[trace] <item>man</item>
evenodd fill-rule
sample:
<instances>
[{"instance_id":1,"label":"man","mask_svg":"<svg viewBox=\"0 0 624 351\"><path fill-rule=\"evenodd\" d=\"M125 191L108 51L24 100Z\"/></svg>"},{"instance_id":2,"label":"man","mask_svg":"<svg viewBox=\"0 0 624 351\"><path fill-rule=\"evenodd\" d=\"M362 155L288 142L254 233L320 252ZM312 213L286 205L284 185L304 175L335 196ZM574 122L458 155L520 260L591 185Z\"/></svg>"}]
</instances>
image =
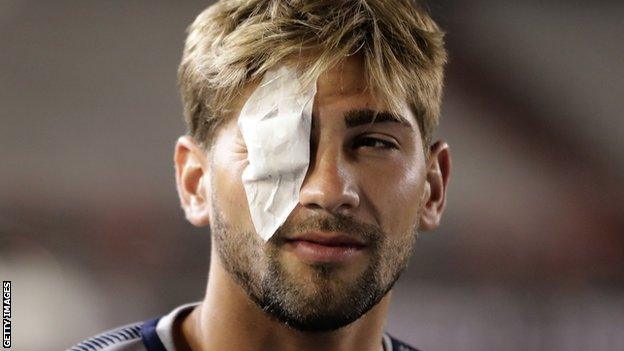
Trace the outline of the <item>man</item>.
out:
<instances>
[{"instance_id":1,"label":"man","mask_svg":"<svg viewBox=\"0 0 624 351\"><path fill-rule=\"evenodd\" d=\"M408 0L353 0L337 1L240 0L219 2L206 9L190 27L178 76L189 133L177 141L174 158L177 188L187 220L195 226L210 228L213 242L206 296L200 303L181 306L166 316L114 330L80 343L71 350L413 350L384 332L391 288L408 263L418 230L436 229L444 209L451 160L446 143L430 141L439 115L445 57L442 32L428 15Z\"/></svg>"}]
</instances>

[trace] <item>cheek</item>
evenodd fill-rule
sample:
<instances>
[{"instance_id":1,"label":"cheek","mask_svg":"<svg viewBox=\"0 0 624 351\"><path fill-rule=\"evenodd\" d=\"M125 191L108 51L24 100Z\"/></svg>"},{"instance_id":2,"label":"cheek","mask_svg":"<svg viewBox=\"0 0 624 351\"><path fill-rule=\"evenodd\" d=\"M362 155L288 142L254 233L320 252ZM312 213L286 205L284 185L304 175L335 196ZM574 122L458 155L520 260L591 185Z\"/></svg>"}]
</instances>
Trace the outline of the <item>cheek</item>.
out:
<instances>
[{"instance_id":1,"label":"cheek","mask_svg":"<svg viewBox=\"0 0 624 351\"><path fill-rule=\"evenodd\" d=\"M362 189L367 189L368 197L377 211L379 218L377 219L384 230L389 234L403 233L410 231L417 220L424 183L424 165L416 160L412 162L399 161L395 162L389 162L381 167L377 167L369 173L370 176L366 177Z\"/></svg>"},{"instance_id":2,"label":"cheek","mask_svg":"<svg viewBox=\"0 0 624 351\"><path fill-rule=\"evenodd\" d=\"M251 228L251 218L249 212L246 195L241 177L244 169L247 163L246 153L242 152L238 152L235 146L231 145L231 148L214 148L212 169L213 173L212 186L212 191L214 192L215 208L221 215L224 221L230 225L236 226L245 229Z\"/></svg>"},{"instance_id":3,"label":"cheek","mask_svg":"<svg viewBox=\"0 0 624 351\"><path fill-rule=\"evenodd\" d=\"M227 223L236 224L240 222L236 219L243 217L248 211L246 194L241 179L241 174L231 169L223 168L218 166L215 167L212 188L215 193L216 209L221 212L223 218Z\"/></svg>"}]
</instances>

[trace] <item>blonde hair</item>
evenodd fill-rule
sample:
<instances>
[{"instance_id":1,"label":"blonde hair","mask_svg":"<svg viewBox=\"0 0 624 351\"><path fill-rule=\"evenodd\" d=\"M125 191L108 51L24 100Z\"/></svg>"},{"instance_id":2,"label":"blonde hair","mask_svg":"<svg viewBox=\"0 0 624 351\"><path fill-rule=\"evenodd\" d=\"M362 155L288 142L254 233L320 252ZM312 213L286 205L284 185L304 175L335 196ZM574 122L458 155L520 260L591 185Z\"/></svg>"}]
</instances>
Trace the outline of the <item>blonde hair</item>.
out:
<instances>
[{"instance_id":1,"label":"blonde hair","mask_svg":"<svg viewBox=\"0 0 624 351\"><path fill-rule=\"evenodd\" d=\"M301 59L303 81L314 82L319 75L348 56L360 55L363 59L368 84L373 96L398 116L406 101L415 114L426 146L430 143L431 135L437 125L440 109L446 53L443 38L444 34L426 12L409 0L223 0L203 11L189 27L183 54L178 73L178 80L189 134L204 146L210 145L214 132L231 111L233 101L239 96L247 84L260 78L269 69L279 63L294 58Z\"/></svg>"}]
</instances>

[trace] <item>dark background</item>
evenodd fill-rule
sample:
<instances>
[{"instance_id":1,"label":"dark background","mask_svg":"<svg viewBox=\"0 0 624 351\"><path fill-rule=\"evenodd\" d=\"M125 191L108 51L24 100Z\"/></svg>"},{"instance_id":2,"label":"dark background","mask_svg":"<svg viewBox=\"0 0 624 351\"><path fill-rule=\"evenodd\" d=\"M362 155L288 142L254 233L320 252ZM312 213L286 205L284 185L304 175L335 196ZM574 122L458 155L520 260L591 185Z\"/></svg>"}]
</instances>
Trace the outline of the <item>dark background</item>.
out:
<instances>
[{"instance_id":1,"label":"dark background","mask_svg":"<svg viewBox=\"0 0 624 351\"><path fill-rule=\"evenodd\" d=\"M624 168L623 69L624 3L596 1L465 1L429 1L429 7L446 32L450 57L439 137L451 144L453 169L446 216L440 230L422 235L409 268L396 287L387 329L392 334L426 350L624 350ZM13 344L15 350L59 350L99 331L166 313L174 306L203 297L208 267L209 233L185 222L174 187L172 152L176 137L184 133L175 75L187 26L208 2L119 1L111 2L3 0L0 9L0 278L13 281Z\"/></svg>"}]
</instances>

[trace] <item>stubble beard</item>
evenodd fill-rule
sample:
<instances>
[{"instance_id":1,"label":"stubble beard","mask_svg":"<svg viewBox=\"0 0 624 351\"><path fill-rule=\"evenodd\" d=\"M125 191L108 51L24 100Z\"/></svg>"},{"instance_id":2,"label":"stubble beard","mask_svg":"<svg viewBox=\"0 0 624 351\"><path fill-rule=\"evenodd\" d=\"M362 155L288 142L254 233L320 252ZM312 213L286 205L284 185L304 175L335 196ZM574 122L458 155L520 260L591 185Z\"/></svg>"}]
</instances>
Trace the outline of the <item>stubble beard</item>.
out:
<instances>
[{"instance_id":1,"label":"stubble beard","mask_svg":"<svg viewBox=\"0 0 624 351\"><path fill-rule=\"evenodd\" d=\"M218 209L214 207L211 231L221 264L254 303L271 317L294 329L301 331L318 332L335 330L354 322L371 309L387 294L407 266L417 234L415 224L410 232L399 236L393 240L377 227L357 222L350 218L342 216L333 216L329 218L311 218L294 226L288 222L278 230L266 244L254 231L243 230L225 222ZM354 278L347 280L340 278L336 271L342 268L331 264L322 264L310 265L303 274L296 275L279 260L279 252L284 236L288 232L300 232L309 230L328 231L339 230L346 233L356 233L369 243L370 258L365 269Z\"/></svg>"}]
</instances>

